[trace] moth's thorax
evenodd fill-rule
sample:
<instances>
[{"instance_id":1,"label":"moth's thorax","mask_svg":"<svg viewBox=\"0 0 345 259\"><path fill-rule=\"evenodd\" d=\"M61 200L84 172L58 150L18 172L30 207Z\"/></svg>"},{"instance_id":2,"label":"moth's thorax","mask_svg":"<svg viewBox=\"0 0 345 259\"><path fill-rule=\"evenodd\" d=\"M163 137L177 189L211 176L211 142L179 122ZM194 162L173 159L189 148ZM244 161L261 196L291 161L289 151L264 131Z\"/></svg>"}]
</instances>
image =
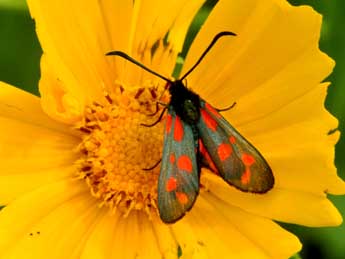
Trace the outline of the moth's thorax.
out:
<instances>
[{"instance_id":1,"label":"moth's thorax","mask_svg":"<svg viewBox=\"0 0 345 259\"><path fill-rule=\"evenodd\" d=\"M173 107L176 113L182 120L188 124L192 125L196 124L199 120L200 116L200 100L199 96L190 90L184 85L182 81L176 80L170 85L169 90L171 97L169 105Z\"/></svg>"}]
</instances>

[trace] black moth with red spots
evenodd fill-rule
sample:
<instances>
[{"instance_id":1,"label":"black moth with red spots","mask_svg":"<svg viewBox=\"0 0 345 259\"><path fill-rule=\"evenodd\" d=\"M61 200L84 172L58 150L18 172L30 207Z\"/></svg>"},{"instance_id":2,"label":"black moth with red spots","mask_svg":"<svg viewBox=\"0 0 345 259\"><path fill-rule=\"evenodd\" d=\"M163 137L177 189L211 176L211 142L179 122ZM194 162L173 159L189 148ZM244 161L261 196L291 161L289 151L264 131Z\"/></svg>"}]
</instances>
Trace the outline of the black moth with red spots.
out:
<instances>
[{"instance_id":1,"label":"black moth with red spots","mask_svg":"<svg viewBox=\"0 0 345 259\"><path fill-rule=\"evenodd\" d=\"M180 79L173 81L151 70L122 52L114 51L107 54L120 56L167 81L167 88L171 96L170 102L164 110L161 115L167 110L162 160L158 184L158 208L161 219L166 223L172 223L182 218L192 207L199 192L199 180L201 167L206 167L223 178L229 184L244 192L265 193L274 187L274 178L270 167L259 151L234 129L226 119L214 108L189 89L183 83L183 79L194 70L218 39L223 36L236 35L231 32L218 33L193 67Z\"/></svg>"}]
</instances>

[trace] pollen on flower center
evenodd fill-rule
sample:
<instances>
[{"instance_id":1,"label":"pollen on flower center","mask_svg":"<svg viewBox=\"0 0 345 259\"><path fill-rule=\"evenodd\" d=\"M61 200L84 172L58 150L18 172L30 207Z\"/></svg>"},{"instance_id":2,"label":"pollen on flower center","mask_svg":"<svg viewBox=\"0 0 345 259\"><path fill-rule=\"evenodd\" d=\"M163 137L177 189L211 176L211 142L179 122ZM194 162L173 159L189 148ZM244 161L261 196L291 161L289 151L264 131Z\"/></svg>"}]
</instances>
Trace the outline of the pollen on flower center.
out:
<instances>
[{"instance_id":1,"label":"pollen on flower center","mask_svg":"<svg viewBox=\"0 0 345 259\"><path fill-rule=\"evenodd\" d=\"M147 116L155 111L157 94L162 89L147 87L133 89L120 86L116 94L106 94L105 103L94 103L86 108L84 121L76 126L81 131L82 139L78 149L82 157L77 161L78 173L79 178L84 179L90 188L92 195L99 199L101 204L107 206L113 211L122 211L125 217L132 210L143 210L150 216L152 212L157 213L157 187L159 171L159 166L149 170L144 170L153 166L160 160L161 156L163 136L162 132L163 122L151 127L146 127L140 124L154 122L158 116Z\"/></svg>"}]
</instances>

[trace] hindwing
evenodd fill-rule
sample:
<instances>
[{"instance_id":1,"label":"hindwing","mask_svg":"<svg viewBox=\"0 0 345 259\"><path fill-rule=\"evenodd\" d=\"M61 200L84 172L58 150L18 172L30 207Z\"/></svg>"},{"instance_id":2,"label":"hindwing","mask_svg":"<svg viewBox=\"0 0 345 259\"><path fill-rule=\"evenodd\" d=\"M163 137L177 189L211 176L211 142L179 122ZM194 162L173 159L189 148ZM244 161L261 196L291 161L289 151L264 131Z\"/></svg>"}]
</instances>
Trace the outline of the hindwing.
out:
<instances>
[{"instance_id":1,"label":"hindwing","mask_svg":"<svg viewBox=\"0 0 345 259\"><path fill-rule=\"evenodd\" d=\"M238 132L230 124L219 112L206 102L202 100L200 110L201 117L197 125L200 138L199 143L200 151L201 155L209 168L219 174L225 181L239 189L246 192L265 193L273 187L274 183L274 178L270 167L266 161L256 148Z\"/></svg>"}]
</instances>

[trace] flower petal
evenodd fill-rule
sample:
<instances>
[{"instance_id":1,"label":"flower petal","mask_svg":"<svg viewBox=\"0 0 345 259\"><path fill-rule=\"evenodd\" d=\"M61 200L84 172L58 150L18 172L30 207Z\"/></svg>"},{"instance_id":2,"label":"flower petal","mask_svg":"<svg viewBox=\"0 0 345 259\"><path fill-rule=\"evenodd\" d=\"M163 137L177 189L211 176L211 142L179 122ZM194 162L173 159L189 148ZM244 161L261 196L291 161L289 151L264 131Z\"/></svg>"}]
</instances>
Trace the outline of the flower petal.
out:
<instances>
[{"instance_id":1,"label":"flower petal","mask_svg":"<svg viewBox=\"0 0 345 259\"><path fill-rule=\"evenodd\" d=\"M91 198L85 185L81 182L68 180L57 182L43 187L25 195L5 207L0 213L0 254L2 258L39 258L43 257L56 258L70 257L74 252L78 244L88 232L92 225L96 220L99 210L95 203ZM45 248L49 247L49 251Z\"/></svg>"},{"instance_id":2,"label":"flower petal","mask_svg":"<svg viewBox=\"0 0 345 259\"><path fill-rule=\"evenodd\" d=\"M279 188L274 188L267 193L261 194L244 193L230 186L219 177L211 173L203 172L201 181L216 197L234 206L241 208L245 211L258 215L280 221L314 227L338 225L342 223L342 217L332 203L327 198L325 194L318 195L297 190L291 190Z\"/></svg>"},{"instance_id":3,"label":"flower petal","mask_svg":"<svg viewBox=\"0 0 345 259\"><path fill-rule=\"evenodd\" d=\"M245 212L240 209L225 203L210 193L202 192L192 210L181 220L171 227L181 247L182 253L182 258L225 258L287 258L300 250L301 244L295 236L286 231L277 224L270 220L259 216L255 216ZM275 242L278 238L280 242Z\"/></svg>"},{"instance_id":4,"label":"flower petal","mask_svg":"<svg viewBox=\"0 0 345 259\"><path fill-rule=\"evenodd\" d=\"M210 102L217 101L218 106L226 106L234 100L238 102L237 110L245 106L251 113L242 113L238 111L239 123L244 120L250 121L269 112L274 110L282 104L290 101L314 87L329 74L334 65L333 61L319 51L318 42L321 24L321 16L308 7L296 7L279 5L277 0L261 1L244 0L239 3L232 1L221 1L211 13L192 46L189 56L187 57L185 69L189 67L188 62L193 62L200 54L200 49L204 49L208 43L222 28L233 31L239 35L231 38L224 38L211 51L197 69L189 77L190 85L195 86L198 92L208 97ZM253 109L257 97L264 98L268 95L270 102L262 102ZM274 93L281 93L276 97ZM282 90L286 94L281 94ZM222 98L225 94L227 98Z\"/></svg>"},{"instance_id":5,"label":"flower petal","mask_svg":"<svg viewBox=\"0 0 345 259\"><path fill-rule=\"evenodd\" d=\"M2 159L0 166L0 204L5 205L18 196L41 185L60 179L71 176L74 172L72 165L77 155L72 151L77 142L77 138L71 135L70 130L66 127L57 123L49 118L41 109L38 97L32 95L16 88L0 82L0 122L2 126L0 129L0 155Z\"/></svg>"},{"instance_id":6,"label":"flower petal","mask_svg":"<svg viewBox=\"0 0 345 259\"><path fill-rule=\"evenodd\" d=\"M154 228L154 232L158 242L159 248L164 258L171 259L177 259L178 253L178 246L177 242L174 237L171 230L171 226L166 224L162 223L160 218L158 216L155 216L152 222L153 228Z\"/></svg>"},{"instance_id":7,"label":"flower petal","mask_svg":"<svg viewBox=\"0 0 345 259\"><path fill-rule=\"evenodd\" d=\"M82 117L84 112L84 108L87 102L86 96L84 96L84 93L80 93L79 85L75 84L74 85L70 84L67 85L66 82L62 81L56 71L52 64L52 60L48 58L47 54L43 54L41 58L41 76L39 84L39 88L41 97L41 102L43 110L52 118L63 123L68 124L72 124L80 121Z\"/></svg>"},{"instance_id":8,"label":"flower petal","mask_svg":"<svg viewBox=\"0 0 345 259\"><path fill-rule=\"evenodd\" d=\"M49 61L56 76L73 96L77 96L81 102L90 100L90 98L96 99L101 97L102 93L102 88L104 84L111 84L113 77L113 73L108 59L105 58L105 53L112 49L110 43L99 9L98 1L43 1L29 0L28 3L32 17L35 19L37 32L42 48ZM46 72L44 68L42 72Z\"/></svg>"},{"instance_id":9,"label":"flower petal","mask_svg":"<svg viewBox=\"0 0 345 259\"><path fill-rule=\"evenodd\" d=\"M121 50L168 77L172 73L178 52L181 48L184 39L180 36L185 34L191 21L199 7L203 4L202 0L185 1L159 2L151 0L143 1L111 1L107 0L99 1L58 1L28 0L30 11L36 22L37 32L44 52L44 56L41 63L42 77L40 84L40 90L43 100L44 110L56 119L68 123L72 123L79 119L86 104L96 101L104 101L104 90L112 90L117 79L130 85L136 85L140 82L153 78L158 79L132 64L128 64L121 58L106 57L105 54L113 50ZM162 41L158 49L155 44L163 40L170 30L172 34L170 48L165 47Z\"/></svg>"},{"instance_id":10,"label":"flower petal","mask_svg":"<svg viewBox=\"0 0 345 259\"><path fill-rule=\"evenodd\" d=\"M297 237L285 230L276 223L269 219L263 217L250 214L240 209L225 203L210 193L204 192L201 197L205 198L208 203L212 205L216 211L215 213L223 214L231 224L250 240L268 254L270 258L289 258L301 249L301 244ZM279 242L275 241L279 240Z\"/></svg>"},{"instance_id":11,"label":"flower petal","mask_svg":"<svg viewBox=\"0 0 345 259\"><path fill-rule=\"evenodd\" d=\"M151 258L161 258L162 256L158 248L156 237L155 237L151 223L147 217L147 215L132 211L126 219L121 213L114 213L116 214L107 213L97 225L91 235L87 242L81 258L85 259L90 258Z\"/></svg>"},{"instance_id":12,"label":"flower petal","mask_svg":"<svg viewBox=\"0 0 345 259\"><path fill-rule=\"evenodd\" d=\"M216 103L216 107L225 107L237 100L237 107L228 112L235 126L245 124L264 117L299 98L315 87L331 72L334 62L318 50L319 33L321 24L321 16L308 7L292 7L287 4L282 6L277 3L284 1L253 1L245 0L243 5L248 8L241 23L235 20L242 16L244 10L239 9L242 4L234 4L233 1L220 2L212 13L207 21L208 26L204 26L196 43L195 50L201 44L202 39L207 42L205 37L212 38L220 26L229 26L233 22L239 28L235 31L240 35L232 39L224 39L207 55L206 59L190 77L191 85L201 87L197 91L208 97L208 101ZM228 11L232 13L225 15L221 14ZM209 32L205 28L209 28Z\"/></svg>"},{"instance_id":13,"label":"flower petal","mask_svg":"<svg viewBox=\"0 0 345 259\"><path fill-rule=\"evenodd\" d=\"M295 189L315 193L321 193L326 192L334 194L345 194L345 182L337 176L334 164L334 146L339 137L339 132L328 135L329 130L337 128L338 123L336 119L331 116L323 107L323 103L327 93L327 84L322 84L304 95L267 116L244 125L241 125L237 128L247 136L252 136L250 140L265 156L272 168L276 179L276 186L284 188Z\"/></svg>"},{"instance_id":14,"label":"flower petal","mask_svg":"<svg viewBox=\"0 0 345 259\"><path fill-rule=\"evenodd\" d=\"M41 106L39 97L33 95L20 89L0 81L0 117L20 121L37 126L63 133L71 134L70 128L64 125L53 120L43 112Z\"/></svg>"},{"instance_id":15,"label":"flower petal","mask_svg":"<svg viewBox=\"0 0 345 259\"><path fill-rule=\"evenodd\" d=\"M183 0L169 1L144 0L146 1L136 1L133 8L137 11L133 21L132 34L133 42L131 50L132 55L139 60L161 74L167 77L171 76L176 63L177 54L182 50L183 45L187 31L194 17L204 2L203 0L195 0L185 1ZM164 39L168 42L167 46L159 46L150 61L150 57L155 45L158 41ZM129 75L138 74L138 68L132 66L126 67L131 69L125 72ZM153 77L145 72L143 77L147 80ZM146 48L146 58L142 56Z\"/></svg>"},{"instance_id":16,"label":"flower petal","mask_svg":"<svg viewBox=\"0 0 345 259\"><path fill-rule=\"evenodd\" d=\"M185 35L194 16L203 3L205 1L199 0L186 1L182 0L172 1L167 2L152 0L147 0L143 1L136 1L134 4L134 15L132 19L132 28L130 37L133 38L132 50L135 51L139 48L145 45L152 46L158 39L162 39L170 30L173 34L168 36L177 51L181 49L184 41L184 37L176 37L176 35Z\"/></svg>"},{"instance_id":17,"label":"flower petal","mask_svg":"<svg viewBox=\"0 0 345 259\"><path fill-rule=\"evenodd\" d=\"M112 238L116 230L115 227L118 220L119 214L111 215L107 213L100 218L91 234L86 242L80 257L82 259L90 259L94 258L105 259L110 257L112 250Z\"/></svg>"},{"instance_id":18,"label":"flower petal","mask_svg":"<svg viewBox=\"0 0 345 259\"><path fill-rule=\"evenodd\" d=\"M274 190L264 195L238 194L244 198L249 196L253 203L242 205L248 212L248 206L261 207L259 214L285 221L315 226L341 223L340 215L326 198L324 192L339 194L345 193L345 184L336 174L334 163L334 146L339 136L338 131L331 135L327 135L329 131L337 127L337 120L326 111L323 105L327 90L325 84L318 85L332 70L334 62L319 50L318 43L321 24L321 16L307 6L293 7L285 1L278 0L260 1L245 0L240 3L235 1L222 1L216 6L195 40L186 61L185 70L196 60L203 45L210 41L217 32L230 29L239 35L235 37L221 39L191 76L188 81L193 86L212 103L219 108L226 107L235 101L238 104L224 115L267 159L273 170L276 181ZM275 206L283 206L285 200L296 200L295 211L285 216L265 209L269 204L260 201L266 199ZM229 203L240 206L233 195ZM313 204L306 209L303 204L303 200L308 204ZM300 210L307 210L308 216L301 214ZM307 218L312 218L314 212L317 216L308 223ZM283 207L276 210L287 212ZM225 199L224 194L218 195ZM249 209L252 213L257 210ZM273 194L277 195L276 200Z\"/></svg>"},{"instance_id":19,"label":"flower petal","mask_svg":"<svg viewBox=\"0 0 345 259\"><path fill-rule=\"evenodd\" d=\"M54 182L66 178L70 178L76 170L72 167L68 167L64 168L63 167L47 169L37 169L31 168L26 170L25 168L21 169L18 167L14 170L14 168L9 168L14 171L9 171L6 166L1 165L0 170L1 170L0 179L0 205L7 205L16 198L25 193L32 190L36 189L45 184Z\"/></svg>"},{"instance_id":20,"label":"flower petal","mask_svg":"<svg viewBox=\"0 0 345 259\"><path fill-rule=\"evenodd\" d=\"M241 233L236 227L231 224L231 220L226 219L220 212L215 211L215 209L200 196L190 213L184 218L173 225L172 228L181 247L183 258L224 258L224 256L231 258L268 258L267 254ZM186 239L186 235L192 239Z\"/></svg>"},{"instance_id":21,"label":"flower petal","mask_svg":"<svg viewBox=\"0 0 345 259\"><path fill-rule=\"evenodd\" d=\"M182 254L180 258L185 259L199 259L199 258L203 259L212 258L208 254L208 252L204 244L211 241L204 237L200 237L198 232L196 232L195 227L189 224L189 220L186 220L192 216L188 214L186 217L180 220L170 227L180 247ZM193 212L194 208L193 209L191 212ZM212 234L210 237L212 238Z\"/></svg>"},{"instance_id":22,"label":"flower petal","mask_svg":"<svg viewBox=\"0 0 345 259\"><path fill-rule=\"evenodd\" d=\"M160 249L156 234L154 230L152 222L147 216L144 212L133 212L131 216L135 218L135 221L138 226L138 241L136 247L136 254L138 259L164 258L166 258ZM128 236L128 242L131 242L131 235ZM133 249L130 246L129 249ZM118 257L114 257L114 259L116 258Z\"/></svg>"}]
</instances>

